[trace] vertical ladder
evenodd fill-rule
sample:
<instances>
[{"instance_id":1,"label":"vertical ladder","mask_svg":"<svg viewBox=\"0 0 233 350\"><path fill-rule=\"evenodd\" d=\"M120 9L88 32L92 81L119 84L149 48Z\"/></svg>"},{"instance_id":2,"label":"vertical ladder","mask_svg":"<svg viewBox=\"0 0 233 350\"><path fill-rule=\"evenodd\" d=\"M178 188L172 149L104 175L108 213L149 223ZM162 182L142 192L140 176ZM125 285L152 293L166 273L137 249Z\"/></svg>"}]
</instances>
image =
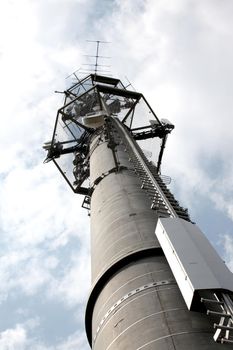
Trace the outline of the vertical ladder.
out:
<instances>
[{"instance_id":1,"label":"vertical ladder","mask_svg":"<svg viewBox=\"0 0 233 350\"><path fill-rule=\"evenodd\" d=\"M121 135L121 141L125 147L125 151L128 153L129 159L132 163L134 167L134 170L138 176L142 184L141 188L145 190L151 199L151 209L156 210L159 217L178 217L188 221L191 221L187 210L180 206L178 202L168 188L158 173L156 167L150 162L148 160L143 152L138 145L136 141L132 139L131 135L129 133L117 119L112 119L113 125L117 128Z\"/></svg>"},{"instance_id":2,"label":"vertical ladder","mask_svg":"<svg viewBox=\"0 0 233 350\"><path fill-rule=\"evenodd\" d=\"M215 331L213 338L216 342L224 343L233 344L233 302L229 294L225 293L220 293L219 297L215 292L213 292L210 299L205 298L201 298L201 302L205 304L207 310L207 314L213 318L218 318L218 322L214 323L214 327Z\"/></svg>"}]
</instances>

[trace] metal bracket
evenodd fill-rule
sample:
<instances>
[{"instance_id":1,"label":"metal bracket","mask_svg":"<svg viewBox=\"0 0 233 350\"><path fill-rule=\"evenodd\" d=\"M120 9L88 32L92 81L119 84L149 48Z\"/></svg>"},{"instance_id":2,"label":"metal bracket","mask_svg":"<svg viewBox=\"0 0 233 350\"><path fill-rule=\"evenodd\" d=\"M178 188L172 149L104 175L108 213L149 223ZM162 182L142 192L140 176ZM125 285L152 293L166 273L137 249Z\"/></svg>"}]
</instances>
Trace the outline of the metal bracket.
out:
<instances>
[{"instance_id":1,"label":"metal bracket","mask_svg":"<svg viewBox=\"0 0 233 350\"><path fill-rule=\"evenodd\" d=\"M91 198L89 195L86 195L84 198L82 205L82 208L87 209L89 212L90 209L90 204L91 206L90 202Z\"/></svg>"}]
</instances>

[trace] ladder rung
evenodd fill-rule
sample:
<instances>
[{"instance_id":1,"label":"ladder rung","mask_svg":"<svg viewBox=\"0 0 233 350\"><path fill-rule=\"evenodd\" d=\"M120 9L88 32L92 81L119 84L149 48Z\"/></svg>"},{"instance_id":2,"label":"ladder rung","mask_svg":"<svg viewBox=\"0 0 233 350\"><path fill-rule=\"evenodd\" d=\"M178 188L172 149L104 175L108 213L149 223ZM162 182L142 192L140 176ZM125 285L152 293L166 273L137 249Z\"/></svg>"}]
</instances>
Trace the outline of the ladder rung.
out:
<instances>
[{"instance_id":1,"label":"ladder rung","mask_svg":"<svg viewBox=\"0 0 233 350\"><path fill-rule=\"evenodd\" d=\"M232 340L225 338L221 338L221 342L222 344L225 343L233 343L233 340Z\"/></svg>"},{"instance_id":2,"label":"ladder rung","mask_svg":"<svg viewBox=\"0 0 233 350\"><path fill-rule=\"evenodd\" d=\"M168 213L169 212L170 213L169 209L165 207L159 206L158 211L158 212L163 213Z\"/></svg>"},{"instance_id":3,"label":"ladder rung","mask_svg":"<svg viewBox=\"0 0 233 350\"><path fill-rule=\"evenodd\" d=\"M146 178L142 178L141 181L143 184L152 186L153 185L154 186L151 181Z\"/></svg>"},{"instance_id":4,"label":"ladder rung","mask_svg":"<svg viewBox=\"0 0 233 350\"><path fill-rule=\"evenodd\" d=\"M177 210L175 207L174 209L178 216L179 215L180 216L181 214L181 216L185 215L189 215L187 213L181 210Z\"/></svg>"},{"instance_id":5,"label":"ladder rung","mask_svg":"<svg viewBox=\"0 0 233 350\"><path fill-rule=\"evenodd\" d=\"M151 186L145 186L144 188L147 192L154 193L156 195L157 192L155 188Z\"/></svg>"},{"instance_id":6,"label":"ladder rung","mask_svg":"<svg viewBox=\"0 0 233 350\"><path fill-rule=\"evenodd\" d=\"M176 214L187 214L187 212L186 211L181 209L180 207L174 206L174 210L178 213Z\"/></svg>"},{"instance_id":7,"label":"ladder rung","mask_svg":"<svg viewBox=\"0 0 233 350\"><path fill-rule=\"evenodd\" d=\"M154 188L145 188L144 186L144 188L147 193L154 194L157 198L156 192Z\"/></svg>"},{"instance_id":8,"label":"ladder rung","mask_svg":"<svg viewBox=\"0 0 233 350\"><path fill-rule=\"evenodd\" d=\"M231 315L229 314L219 312L208 310L207 311L207 315L218 315L222 317L231 318Z\"/></svg>"},{"instance_id":9,"label":"ladder rung","mask_svg":"<svg viewBox=\"0 0 233 350\"><path fill-rule=\"evenodd\" d=\"M164 203L152 200L153 207L154 206L155 206L161 209L168 209L166 208ZM152 199L151 196L150 198Z\"/></svg>"},{"instance_id":10,"label":"ladder rung","mask_svg":"<svg viewBox=\"0 0 233 350\"><path fill-rule=\"evenodd\" d=\"M156 210L160 209L159 208L153 204L151 204L151 209Z\"/></svg>"},{"instance_id":11,"label":"ladder rung","mask_svg":"<svg viewBox=\"0 0 233 350\"><path fill-rule=\"evenodd\" d=\"M218 304L223 305L224 303L215 299L211 299L201 298L201 302L205 302Z\"/></svg>"},{"instance_id":12,"label":"ladder rung","mask_svg":"<svg viewBox=\"0 0 233 350\"><path fill-rule=\"evenodd\" d=\"M159 218L168 218L172 216L168 213L169 214L159 214L158 212Z\"/></svg>"},{"instance_id":13,"label":"ladder rung","mask_svg":"<svg viewBox=\"0 0 233 350\"><path fill-rule=\"evenodd\" d=\"M179 215L178 217L184 220L190 220L189 216L187 216Z\"/></svg>"},{"instance_id":14,"label":"ladder rung","mask_svg":"<svg viewBox=\"0 0 233 350\"><path fill-rule=\"evenodd\" d=\"M220 329L233 331L233 327L221 325L214 323L214 328L219 328Z\"/></svg>"},{"instance_id":15,"label":"ladder rung","mask_svg":"<svg viewBox=\"0 0 233 350\"><path fill-rule=\"evenodd\" d=\"M148 184L144 182L141 186L141 188L146 190L146 189L150 188L148 189L154 189L154 187L153 187Z\"/></svg>"},{"instance_id":16,"label":"ladder rung","mask_svg":"<svg viewBox=\"0 0 233 350\"><path fill-rule=\"evenodd\" d=\"M160 201L160 202L165 204L166 202L162 196L161 197L159 193L155 191L154 197L154 201Z\"/></svg>"},{"instance_id":17,"label":"ladder rung","mask_svg":"<svg viewBox=\"0 0 233 350\"><path fill-rule=\"evenodd\" d=\"M180 203L174 198L175 197L170 194L167 194L165 191L165 193L167 196L169 201L177 203Z\"/></svg>"}]
</instances>

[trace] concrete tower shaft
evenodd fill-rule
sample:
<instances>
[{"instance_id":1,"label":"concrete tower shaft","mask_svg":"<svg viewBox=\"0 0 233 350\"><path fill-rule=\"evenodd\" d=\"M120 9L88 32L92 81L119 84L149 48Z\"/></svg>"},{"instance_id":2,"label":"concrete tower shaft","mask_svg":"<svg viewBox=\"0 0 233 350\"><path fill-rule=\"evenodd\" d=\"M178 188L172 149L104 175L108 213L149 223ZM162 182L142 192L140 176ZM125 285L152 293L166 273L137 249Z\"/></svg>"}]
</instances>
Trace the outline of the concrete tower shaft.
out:
<instances>
[{"instance_id":1,"label":"concrete tower shaft","mask_svg":"<svg viewBox=\"0 0 233 350\"><path fill-rule=\"evenodd\" d=\"M157 210L151 210L151 203L148 196L141 188L141 183L130 160L117 123L112 123L110 134L106 128L93 137L90 147L90 177L92 189L91 206L92 291L88 303L86 313L86 328L89 341L94 350L137 350L141 349L176 350L198 349L209 350L227 349L226 345L215 343L212 338L212 326L205 314L189 311L181 294L155 234L155 228L158 218Z\"/></svg>"},{"instance_id":2,"label":"concrete tower shaft","mask_svg":"<svg viewBox=\"0 0 233 350\"><path fill-rule=\"evenodd\" d=\"M119 79L91 74L72 85L65 93L64 105L58 109L52 139L43 146L48 152L45 162L52 160L73 191L84 196L83 207L91 211L91 222L92 290L88 300L86 312L86 330L89 343L94 350L137 350L141 349L176 350L198 349L209 350L223 350L233 343L233 276L201 231L190 219L187 209L182 207L163 181L160 175L161 162L168 134L173 130L174 125L166 119L159 120L142 93L128 90ZM143 152L142 147L147 148L149 139L153 140L154 163L150 161Z\"/></svg>"}]
</instances>

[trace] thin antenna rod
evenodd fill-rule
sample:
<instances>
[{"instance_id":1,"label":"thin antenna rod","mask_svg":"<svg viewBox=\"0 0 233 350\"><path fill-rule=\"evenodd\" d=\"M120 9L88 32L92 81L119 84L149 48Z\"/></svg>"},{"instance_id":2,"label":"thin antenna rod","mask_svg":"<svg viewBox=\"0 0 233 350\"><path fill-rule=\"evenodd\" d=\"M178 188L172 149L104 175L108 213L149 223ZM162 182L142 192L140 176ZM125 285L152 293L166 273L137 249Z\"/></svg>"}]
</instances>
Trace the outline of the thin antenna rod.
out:
<instances>
[{"instance_id":1,"label":"thin antenna rod","mask_svg":"<svg viewBox=\"0 0 233 350\"><path fill-rule=\"evenodd\" d=\"M97 73L98 61L99 46L99 41L97 41L97 45L96 56L95 71L95 75Z\"/></svg>"},{"instance_id":2,"label":"thin antenna rod","mask_svg":"<svg viewBox=\"0 0 233 350\"><path fill-rule=\"evenodd\" d=\"M99 58L111 59L110 58L112 57L106 56L100 56L99 54ZM97 57L94 55L85 55L87 54L83 55L83 56L88 57Z\"/></svg>"},{"instance_id":3,"label":"thin antenna rod","mask_svg":"<svg viewBox=\"0 0 233 350\"><path fill-rule=\"evenodd\" d=\"M100 66L103 67L112 67L110 65L106 65L98 64L99 68ZM95 64L83 64L81 65L90 66L95 66ZM100 56L99 55L99 57L100 57Z\"/></svg>"},{"instance_id":4,"label":"thin antenna rod","mask_svg":"<svg viewBox=\"0 0 233 350\"><path fill-rule=\"evenodd\" d=\"M85 55L91 57L95 57L95 64L91 64L91 66L94 66L94 74L96 75L98 71L98 66L102 66L98 64L99 57L100 58L106 58L108 57L100 56L99 53L99 49L100 43L110 43L110 42L98 40L87 40L87 42L95 42L96 44L96 54L95 56Z\"/></svg>"},{"instance_id":5,"label":"thin antenna rod","mask_svg":"<svg viewBox=\"0 0 233 350\"><path fill-rule=\"evenodd\" d=\"M136 90L132 84L127 77L126 75L125 77L128 82L128 84L129 85L125 86L125 90L126 89L131 86L132 86L133 90L136 91Z\"/></svg>"},{"instance_id":6,"label":"thin antenna rod","mask_svg":"<svg viewBox=\"0 0 233 350\"><path fill-rule=\"evenodd\" d=\"M74 74L79 71L81 68L80 68L76 70L66 77L65 79L67 79L73 75L77 76Z\"/></svg>"}]
</instances>

